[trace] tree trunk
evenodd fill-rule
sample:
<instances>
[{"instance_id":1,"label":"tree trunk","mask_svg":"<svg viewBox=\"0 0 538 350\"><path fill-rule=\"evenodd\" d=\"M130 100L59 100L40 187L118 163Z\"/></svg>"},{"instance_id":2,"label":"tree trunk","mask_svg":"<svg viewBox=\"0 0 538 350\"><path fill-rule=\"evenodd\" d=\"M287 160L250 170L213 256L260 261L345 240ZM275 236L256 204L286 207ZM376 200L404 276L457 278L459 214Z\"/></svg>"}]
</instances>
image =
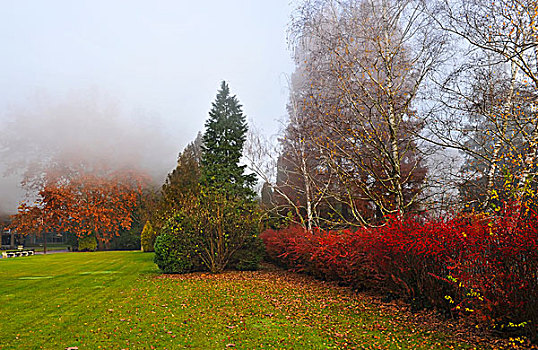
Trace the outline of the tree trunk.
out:
<instances>
[{"instance_id":1,"label":"tree trunk","mask_svg":"<svg viewBox=\"0 0 538 350\"><path fill-rule=\"evenodd\" d=\"M305 152L301 150L302 173L305 184L306 208L307 214L307 228L310 233L312 231L313 223L312 201L311 197L310 180L306 163L305 156Z\"/></svg>"},{"instance_id":2,"label":"tree trunk","mask_svg":"<svg viewBox=\"0 0 538 350\"><path fill-rule=\"evenodd\" d=\"M104 251L105 249L105 244L103 240L96 237L98 245L98 250L100 251Z\"/></svg>"},{"instance_id":3,"label":"tree trunk","mask_svg":"<svg viewBox=\"0 0 538 350\"><path fill-rule=\"evenodd\" d=\"M42 233L42 235L44 243L44 254L48 253L47 252L47 234L45 229Z\"/></svg>"},{"instance_id":4,"label":"tree trunk","mask_svg":"<svg viewBox=\"0 0 538 350\"><path fill-rule=\"evenodd\" d=\"M502 146L504 142L501 137L498 137L497 141L495 142L492 157L491 165L487 175L486 200L483 206L484 209L487 209L491 203L491 199L493 198L494 190L494 184L495 174L498 166L497 163L502 159L499 157ZM501 119L503 117L501 133L504 138L508 128L508 116L512 115L513 103L513 99L518 68L516 64L512 61L511 68L511 80L510 89L503 109Z\"/></svg>"},{"instance_id":5,"label":"tree trunk","mask_svg":"<svg viewBox=\"0 0 538 350\"><path fill-rule=\"evenodd\" d=\"M14 249L15 247L15 243L14 230L12 230L14 229L10 230L10 249Z\"/></svg>"}]
</instances>

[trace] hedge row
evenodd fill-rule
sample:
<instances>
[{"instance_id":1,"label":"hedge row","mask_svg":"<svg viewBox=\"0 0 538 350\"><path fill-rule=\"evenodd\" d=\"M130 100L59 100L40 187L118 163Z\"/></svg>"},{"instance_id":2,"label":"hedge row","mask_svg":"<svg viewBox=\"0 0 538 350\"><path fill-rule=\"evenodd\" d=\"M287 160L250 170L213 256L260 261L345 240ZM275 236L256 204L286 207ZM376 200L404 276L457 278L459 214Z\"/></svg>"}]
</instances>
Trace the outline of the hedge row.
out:
<instances>
[{"instance_id":1,"label":"hedge row","mask_svg":"<svg viewBox=\"0 0 538 350\"><path fill-rule=\"evenodd\" d=\"M268 230L261 234L269 257L288 268L309 273L321 278L340 281L359 289L376 287L408 299L415 307L435 307L456 317L463 315L474 317L482 324L494 327L500 331L526 335L537 341L538 332L538 215L529 212L524 219L516 219L509 213L501 217L474 216L460 217L448 220L425 220L420 218L390 219L387 225L379 228L334 231L314 230L309 232L299 227L292 227L281 230Z\"/></svg>"}]
</instances>

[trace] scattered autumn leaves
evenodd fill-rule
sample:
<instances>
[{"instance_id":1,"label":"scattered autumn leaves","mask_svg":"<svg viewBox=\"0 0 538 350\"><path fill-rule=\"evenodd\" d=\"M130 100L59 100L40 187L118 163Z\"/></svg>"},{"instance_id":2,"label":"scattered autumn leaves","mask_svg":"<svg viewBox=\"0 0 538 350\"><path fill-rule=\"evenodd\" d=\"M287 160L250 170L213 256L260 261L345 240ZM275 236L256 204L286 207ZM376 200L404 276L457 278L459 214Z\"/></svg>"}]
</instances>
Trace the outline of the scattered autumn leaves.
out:
<instances>
[{"instance_id":1,"label":"scattered autumn leaves","mask_svg":"<svg viewBox=\"0 0 538 350\"><path fill-rule=\"evenodd\" d=\"M53 349L179 349L187 348L202 349L396 349L462 349L467 348L490 349L508 348L512 346L508 341L498 340L470 329L463 324L441 319L431 313L412 314L402 302L382 303L378 297L355 292L350 289L302 275L286 272L267 265L259 272L225 272L221 274L196 273L181 275L160 275L152 262L152 254L136 252L101 252L97 253L73 253L0 260L0 318L9 321L0 323L0 349L34 348ZM50 276L42 279L23 279L29 276Z\"/></svg>"},{"instance_id":2,"label":"scattered autumn leaves","mask_svg":"<svg viewBox=\"0 0 538 350\"><path fill-rule=\"evenodd\" d=\"M153 282L168 284L172 281L177 281L177 285L190 288L196 285L207 292L197 295L193 293L189 306L182 304L186 308L190 308L192 317L200 319L207 317L229 320L224 326L225 332L219 330L214 334L221 334L222 342L241 348L261 347L280 348L303 348L399 349L413 348L428 349L451 348L505 348L514 346L510 342L497 339L486 334L478 334L463 323L447 322L431 312L412 314L404 303L384 303L376 296L356 293L349 289L330 283L316 280L308 276L290 273L266 265L262 271L252 272L238 272L232 271L217 275L198 273L182 275L163 275L156 278ZM259 344L251 343L245 334L262 331L264 341ZM227 299L220 305L210 304L216 293ZM316 345L310 343L312 335L321 341Z\"/></svg>"}]
</instances>

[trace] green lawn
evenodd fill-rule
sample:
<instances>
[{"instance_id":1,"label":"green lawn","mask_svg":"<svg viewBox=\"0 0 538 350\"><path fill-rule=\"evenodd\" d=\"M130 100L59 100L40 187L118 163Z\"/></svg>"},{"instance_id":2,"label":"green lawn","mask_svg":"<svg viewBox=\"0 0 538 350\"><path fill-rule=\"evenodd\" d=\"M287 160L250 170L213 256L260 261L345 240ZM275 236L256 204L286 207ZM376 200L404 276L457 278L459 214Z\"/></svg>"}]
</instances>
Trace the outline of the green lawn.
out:
<instances>
[{"instance_id":1,"label":"green lawn","mask_svg":"<svg viewBox=\"0 0 538 350\"><path fill-rule=\"evenodd\" d=\"M222 275L194 274L170 277L160 275L152 262L153 254L136 252L97 252L56 254L7 259L0 259L0 349L63 349L76 346L80 349L179 349L186 348L211 349L240 348L244 349L265 348L319 349L333 348L414 349L465 348L469 345L458 342L452 337L426 327L418 327L409 322L408 317L384 310L340 288L304 277L279 271L265 270L258 272L230 272Z\"/></svg>"}]
</instances>

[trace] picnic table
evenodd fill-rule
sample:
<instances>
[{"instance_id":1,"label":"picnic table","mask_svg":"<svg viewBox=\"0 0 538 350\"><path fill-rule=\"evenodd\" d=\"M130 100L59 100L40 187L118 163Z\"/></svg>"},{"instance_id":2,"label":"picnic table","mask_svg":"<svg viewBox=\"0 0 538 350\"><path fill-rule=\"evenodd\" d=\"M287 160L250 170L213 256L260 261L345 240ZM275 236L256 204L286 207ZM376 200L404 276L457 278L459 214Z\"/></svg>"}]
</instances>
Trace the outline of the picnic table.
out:
<instances>
[{"instance_id":1,"label":"picnic table","mask_svg":"<svg viewBox=\"0 0 538 350\"><path fill-rule=\"evenodd\" d=\"M36 250L32 249L26 249L25 250L23 246L18 246L18 249L14 250L6 250L2 251L2 257L5 258L17 257L34 255Z\"/></svg>"}]
</instances>

